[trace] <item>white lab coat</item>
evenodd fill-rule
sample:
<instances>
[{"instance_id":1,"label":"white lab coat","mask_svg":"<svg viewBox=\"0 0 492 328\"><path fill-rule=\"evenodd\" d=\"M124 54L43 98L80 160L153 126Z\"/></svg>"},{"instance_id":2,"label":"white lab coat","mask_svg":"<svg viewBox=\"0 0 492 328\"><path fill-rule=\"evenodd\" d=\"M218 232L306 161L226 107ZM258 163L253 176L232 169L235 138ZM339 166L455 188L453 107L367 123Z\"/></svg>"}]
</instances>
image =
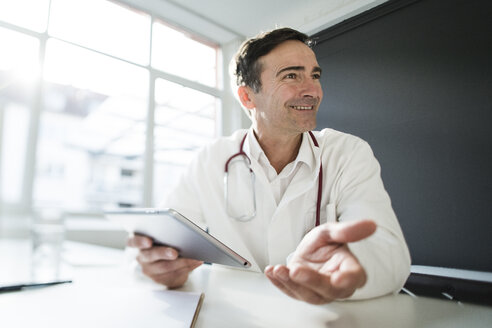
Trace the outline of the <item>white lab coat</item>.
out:
<instances>
[{"instance_id":1,"label":"white lab coat","mask_svg":"<svg viewBox=\"0 0 492 328\"><path fill-rule=\"evenodd\" d=\"M401 288L409 275L410 259L408 249L380 176L380 167L368 144L359 138L330 129L313 132L319 144L317 148L306 132L302 138L309 141L302 144L312 156L308 156L308 164L304 164L294 177L277 206L269 182L256 159L251 156L251 167L255 175L255 183L257 216L249 222L242 222L229 218L226 212L224 192L224 174L225 164L229 157L238 152L241 139L248 133L244 147L245 154L251 155L249 138L254 138L252 129L236 131L232 136L219 139L199 152L171 194L161 205L175 209L202 226L208 227L210 233L251 262L253 270L263 270L267 264L285 264L288 257L295 249L306 233L315 226L315 218L320 158L323 164L323 187L321 203L321 223L369 218L377 223L378 229L374 235L362 241L348 245L367 272L368 280L364 287L356 291L352 298L357 299L374 297L397 291Z\"/></svg>"}]
</instances>

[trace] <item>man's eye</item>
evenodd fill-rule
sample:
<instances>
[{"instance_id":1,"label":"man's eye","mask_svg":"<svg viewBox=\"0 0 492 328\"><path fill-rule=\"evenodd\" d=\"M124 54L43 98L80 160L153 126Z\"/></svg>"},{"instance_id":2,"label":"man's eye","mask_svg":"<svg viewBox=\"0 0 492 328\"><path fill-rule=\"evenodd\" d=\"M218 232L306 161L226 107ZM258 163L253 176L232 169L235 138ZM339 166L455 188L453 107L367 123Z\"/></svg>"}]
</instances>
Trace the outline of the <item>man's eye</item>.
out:
<instances>
[{"instance_id":1,"label":"man's eye","mask_svg":"<svg viewBox=\"0 0 492 328\"><path fill-rule=\"evenodd\" d=\"M290 73L286 75L285 78L290 79L295 79L297 75L294 73Z\"/></svg>"},{"instance_id":2,"label":"man's eye","mask_svg":"<svg viewBox=\"0 0 492 328\"><path fill-rule=\"evenodd\" d=\"M317 73L316 73L312 75L312 78L316 80L320 79L321 78L321 74Z\"/></svg>"}]
</instances>

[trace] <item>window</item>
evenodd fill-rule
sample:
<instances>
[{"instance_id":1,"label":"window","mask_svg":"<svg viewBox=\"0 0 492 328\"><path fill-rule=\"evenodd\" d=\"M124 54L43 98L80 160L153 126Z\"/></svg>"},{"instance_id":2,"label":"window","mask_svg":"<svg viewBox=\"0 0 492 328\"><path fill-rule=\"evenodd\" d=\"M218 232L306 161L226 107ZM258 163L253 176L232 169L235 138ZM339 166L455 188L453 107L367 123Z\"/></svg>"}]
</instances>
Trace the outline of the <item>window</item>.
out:
<instances>
[{"instance_id":1,"label":"window","mask_svg":"<svg viewBox=\"0 0 492 328\"><path fill-rule=\"evenodd\" d=\"M30 110L35 101L36 91L36 83L39 76L39 42L36 38L0 27L0 75L0 196L5 202L17 203L22 201L22 192L24 181L24 174L27 144L31 111Z\"/></svg>"},{"instance_id":2,"label":"window","mask_svg":"<svg viewBox=\"0 0 492 328\"><path fill-rule=\"evenodd\" d=\"M136 174L131 183L127 183L128 177L118 174L129 165L142 173L145 147L145 124L147 111L148 73L146 69L91 51L50 38L47 43L44 70L43 112L38 140L37 165L34 198L35 204L64 204L70 208L97 209L109 204L119 205L123 204L142 205L142 180Z\"/></svg>"},{"instance_id":3,"label":"window","mask_svg":"<svg viewBox=\"0 0 492 328\"><path fill-rule=\"evenodd\" d=\"M108 1L94 0L52 0L49 27L49 35L65 40L143 65L147 65L149 61L150 25L151 20L149 15L136 12Z\"/></svg>"},{"instance_id":4,"label":"window","mask_svg":"<svg viewBox=\"0 0 492 328\"><path fill-rule=\"evenodd\" d=\"M217 71L216 67L217 57L216 49L187 36L183 33L171 28L160 22L155 22L153 26L152 66L158 69L174 75L182 77L192 81L196 81L215 88L217 84Z\"/></svg>"},{"instance_id":5,"label":"window","mask_svg":"<svg viewBox=\"0 0 492 328\"><path fill-rule=\"evenodd\" d=\"M99 212L107 206L157 206L168 191L176 176L189 162L192 155L204 144L218 135L217 120L220 104L217 75L217 46L198 40L189 34L178 31L146 14L107 0L0 1L0 133L0 203L12 206L60 206L74 211ZM154 175L150 181L144 177Z\"/></svg>"},{"instance_id":6,"label":"window","mask_svg":"<svg viewBox=\"0 0 492 328\"><path fill-rule=\"evenodd\" d=\"M155 173L155 183L154 195L161 198L154 199L154 203L159 204L169 191L171 186L175 183L181 172L189 163L195 151L211 141L217 134L215 127L217 109L220 107L220 100L214 96L161 79L157 79L155 90L155 145L154 149Z\"/></svg>"},{"instance_id":7,"label":"window","mask_svg":"<svg viewBox=\"0 0 492 328\"><path fill-rule=\"evenodd\" d=\"M38 32L44 32L46 29L48 16L49 0L2 0L0 3L0 21L2 21Z\"/></svg>"}]
</instances>

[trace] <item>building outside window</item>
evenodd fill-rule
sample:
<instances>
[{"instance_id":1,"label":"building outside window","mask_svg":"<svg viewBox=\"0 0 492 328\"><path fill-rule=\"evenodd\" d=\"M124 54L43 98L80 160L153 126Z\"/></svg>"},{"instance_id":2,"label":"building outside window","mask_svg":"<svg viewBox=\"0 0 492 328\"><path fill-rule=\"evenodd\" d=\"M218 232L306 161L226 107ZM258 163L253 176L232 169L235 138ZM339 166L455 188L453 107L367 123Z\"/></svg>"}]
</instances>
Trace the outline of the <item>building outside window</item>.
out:
<instances>
[{"instance_id":1,"label":"building outside window","mask_svg":"<svg viewBox=\"0 0 492 328\"><path fill-rule=\"evenodd\" d=\"M111 1L101 0L0 0L0 120L0 204L4 207L28 211L34 207L55 206L78 212L100 213L105 207L158 206L197 150L220 134L219 123L221 104L218 68L219 46L174 28L158 18Z\"/></svg>"}]
</instances>

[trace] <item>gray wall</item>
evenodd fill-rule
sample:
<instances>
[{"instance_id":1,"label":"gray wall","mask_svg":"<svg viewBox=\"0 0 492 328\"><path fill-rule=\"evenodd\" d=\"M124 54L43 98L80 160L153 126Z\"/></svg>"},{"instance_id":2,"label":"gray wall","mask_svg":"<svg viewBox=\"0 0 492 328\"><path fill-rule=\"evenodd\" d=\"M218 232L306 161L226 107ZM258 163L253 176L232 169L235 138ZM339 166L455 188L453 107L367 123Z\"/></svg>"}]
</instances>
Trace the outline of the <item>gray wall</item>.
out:
<instances>
[{"instance_id":1,"label":"gray wall","mask_svg":"<svg viewBox=\"0 0 492 328\"><path fill-rule=\"evenodd\" d=\"M439 266L486 271L492 271L492 205L492 139L490 128L492 121L492 5L490 1L423 0L419 1L390 1L372 10L317 34L318 44L315 49L323 72L324 99L318 118L318 129L330 127L357 135L369 142L381 164L383 178L409 245L414 264Z\"/></svg>"}]
</instances>

